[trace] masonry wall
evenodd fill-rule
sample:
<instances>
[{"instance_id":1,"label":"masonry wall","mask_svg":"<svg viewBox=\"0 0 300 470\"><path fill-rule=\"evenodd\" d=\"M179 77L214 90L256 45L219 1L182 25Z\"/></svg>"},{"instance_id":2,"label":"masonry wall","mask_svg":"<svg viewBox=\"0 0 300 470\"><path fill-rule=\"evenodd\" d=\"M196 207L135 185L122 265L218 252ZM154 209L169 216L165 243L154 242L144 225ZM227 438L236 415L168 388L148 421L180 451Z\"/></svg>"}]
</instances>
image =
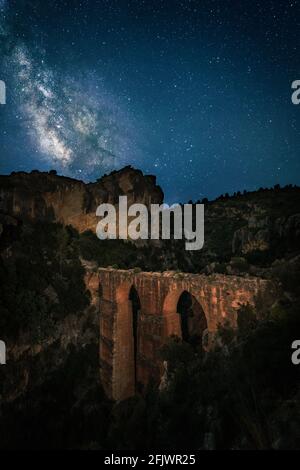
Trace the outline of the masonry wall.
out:
<instances>
[{"instance_id":1,"label":"masonry wall","mask_svg":"<svg viewBox=\"0 0 300 470\"><path fill-rule=\"evenodd\" d=\"M137 273L132 270L103 269L89 275L87 283L92 293L92 299L99 311L100 329L100 370L102 383L108 396L114 399L119 400L132 396L135 392L136 382L145 386L151 378L159 383L162 372L162 364L159 352L168 337L172 335L181 336L180 316L177 312L177 303L182 292L186 291L193 295L202 307L206 317L208 341L211 346L218 325L227 320L234 327L236 326L237 312L241 305L254 303L256 296L259 292L263 295L272 295L273 286L270 281L252 277L247 278L224 275L213 275L209 276L194 274L187 274L171 272L157 273ZM135 381L134 366L134 356L131 301L129 301L129 293L132 286L136 288L141 304L141 309L138 316L138 334L137 375Z\"/></svg>"}]
</instances>

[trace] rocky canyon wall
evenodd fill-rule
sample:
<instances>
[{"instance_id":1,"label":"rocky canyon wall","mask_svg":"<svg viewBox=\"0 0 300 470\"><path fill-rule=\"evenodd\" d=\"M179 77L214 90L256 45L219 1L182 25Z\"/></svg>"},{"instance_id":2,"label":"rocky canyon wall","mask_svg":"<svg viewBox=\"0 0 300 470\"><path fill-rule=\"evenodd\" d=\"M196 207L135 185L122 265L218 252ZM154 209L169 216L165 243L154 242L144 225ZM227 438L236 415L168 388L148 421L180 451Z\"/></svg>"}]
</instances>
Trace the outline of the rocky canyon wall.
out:
<instances>
[{"instance_id":1,"label":"rocky canyon wall","mask_svg":"<svg viewBox=\"0 0 300 470\"><path fill-rule=\"evenodd\" d=\"M100 203L111 203L117 206L119 195L127 195L129 204L136 202L142 203L148 206L152 203L163 203L163 193L160 187L156 185L156 176L145 175L140 171L127 166L121 170L102 177L97 182L85 184L81 181L56 175L56 172L43 173L36 171L29 173L22 172L14 173L8 176L0 176L0 213L18 218L22 220L59 222L65 225L71 225L80 232L87 230L95 231L97 225L96 210Z\"/></svg>"}]
</instances>

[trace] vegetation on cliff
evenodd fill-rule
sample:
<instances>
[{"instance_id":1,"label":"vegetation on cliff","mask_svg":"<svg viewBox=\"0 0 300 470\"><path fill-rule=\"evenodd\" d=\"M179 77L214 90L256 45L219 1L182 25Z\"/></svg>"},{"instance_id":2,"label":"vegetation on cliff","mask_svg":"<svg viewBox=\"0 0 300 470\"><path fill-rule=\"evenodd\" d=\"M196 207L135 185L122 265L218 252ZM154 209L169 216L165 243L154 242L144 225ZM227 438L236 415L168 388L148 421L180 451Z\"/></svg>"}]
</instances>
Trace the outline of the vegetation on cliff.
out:
<instances>
[{"instance_id":1,"label":"vegetation on cliff","mask_svg":"<svg viewBox=\"0 0 300 470\"><path fill-rule=\"evenodd\" d=\"M0 448L86 448L109 449L197 449L300 448L299 367L292 366L290 345L300 330L300 294L299 287L300 265L300 189L295 187L277 188L223 197L206 204L206 249L191 254L186 252L180 241L168 241L140 246L119 240L100 241L92 231L79 232L73 227L42 221L21 220L9 214L1 215L0 222L0 337L9 345L11 357L6 367L0 368ZM172 339L161 353L168 366L165 387L159 391L156 384L150 384L143 394L118 404L111 403L103 394L99 378L98 347L98 319L85 286L83 264L85 260L97 266L111 266L124 269L134 268L150 271L176 270L180 271L264 276L280 281L283 296L270 308L258 303L255 310L245 306L239 315L237 334L225 326L220 327L215 350L204 354L189 344ZM107 177L106 190L113 178ZM138 192L143 193L142 184Z\"/></svg>"},{"instance_id":2,"label":"vegetation on cliff","mask_svg":"<svg viewBox=\"0 0 300 470\"><path fill-rule=\"evenodd\" d=\"M219 449L300 449L300 369L291 362L291 350L286 346L292 344L296 331L300 331L299 300L297 304L281 306L276 312L267 312L263 321L256 321L257 312L253 310L246 315L241 311L238 334L225 327L219 330L220 346L203 356L189 344L171 340L162 353L164 359L168 361L168 376L167 387L161 392L150 386L144 396L137 397L115 406L113 413L113 421L109 431L108 445L112 448L125 449L146 449L156 448L172 450Z\"/></svg>"},{"instance_id":3,"label":"vegetation on cliff","mask_svg":"<svg viewBox=\"0 0 300 470\"><path fill-rule=\"evenodd\" d=\"M112 450L121 449L158 449L184 451L199 449L295 449L300 447L300 391L299 387L300 371L291 361L291 350L286 346L294 340L295 331L300 331L299 302L283 304L274 311L265 312L264 319L258 322L256 317L262 313L248 307L248 312L241 311L239 317L239 328L237 334L225 326L219 329L219 347L205 355L189 344L180 342L174 337L162 351L162 358L168 362L168 373L166 385L160 392L155 384L150 384L144 394L117 404L108 401L101 391L98 373L97 347L92 345L79 350L70 347L61 359L61 365L51 373L41 369L41 358L31 365L32 371L43 373L43 381L12 402L2 405L0 432L1 448L75 448ZM57 346L53 344L52 349L45 351L42 363L51 361L51 355Z\"/></svg>"},{"instance_id":4,"label":"vegetation on cliff","mask_svg":"<svg viewBox=\"0 0 300 470\"><path fill-rule=\"evenodd\" d=\"M76 246L73 242L73 230L57 224L46 224L38 223L24 225L17 236L15 241L5 248L0 259L0 329L3 340L15 339L22 333L30 332L31 341L41 341L49 336L50 330L55 322L61 321L68 314L82 311L89 303L89 295L84 283L84 270L79 259L79 253Z\"/></svg>"}]
</instances>

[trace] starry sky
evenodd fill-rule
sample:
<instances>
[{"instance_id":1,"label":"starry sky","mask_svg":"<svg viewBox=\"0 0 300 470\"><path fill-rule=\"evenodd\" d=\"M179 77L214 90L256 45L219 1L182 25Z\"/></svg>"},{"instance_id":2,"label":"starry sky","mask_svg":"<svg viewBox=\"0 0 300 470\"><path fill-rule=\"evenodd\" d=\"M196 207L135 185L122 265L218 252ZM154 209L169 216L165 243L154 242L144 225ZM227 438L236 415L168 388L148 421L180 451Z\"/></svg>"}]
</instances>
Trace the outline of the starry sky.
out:
<instances>
[{"instance_id":1,"label":"starry sky","mask_svg":"<svg viewBox=\"0 0 300 470\"><path fill-rule=\"evenodd\" d=\"M289 183L300 184L299 132L300 128L300 107L291 103L291 82L300 78L300 5L298 0L285 1L181 0L0 0L0 79L5 81L7 89L7 104L0 107L0 172L56 169L58 173L93 182L103 174L130 164L148 173L156 174L168 203L206 197L213 198L223 193Z\"/></svg>"}]
</instances>

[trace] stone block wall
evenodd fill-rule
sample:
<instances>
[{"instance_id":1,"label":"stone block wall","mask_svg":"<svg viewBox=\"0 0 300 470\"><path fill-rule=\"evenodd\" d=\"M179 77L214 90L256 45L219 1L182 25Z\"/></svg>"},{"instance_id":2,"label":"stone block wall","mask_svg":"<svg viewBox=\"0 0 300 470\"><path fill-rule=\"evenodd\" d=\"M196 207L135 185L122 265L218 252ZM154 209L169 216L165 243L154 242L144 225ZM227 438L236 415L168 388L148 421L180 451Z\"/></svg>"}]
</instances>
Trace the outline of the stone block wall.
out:
<instances>
[{"instance_id":1,"label":"stone block wall","mask_svg":"<svg viewBox=\"0 0 300 470\"><path fill-rule=\"evenodd\" d=\"M207 323L208 347L212 344L213 338L219 324L227 321L234 327L236 326L237 312L242 305L253 304L258 293L270 295L274 287L270 281L254 277L241 277L215 274L211 276L170 272L159 273L143 272L135 272L135 270L119 270L108 268L100 268L97 273L87 274L87 284L92 294L92 301L99 311L100 333L100 370L102 382L107 395L116 400L126 399L135 393L137 383L146 385L151 378L159 382L163 369L160 353L161 348L169 336L174 335L181 337L181 326L177 306L181 294L186 291L194 297L203 309ZM133 321L132 306L128 296L133 285L140 299L137 326L137 346L136 365L134 356Z\"/></svg>"}]
</instances>

